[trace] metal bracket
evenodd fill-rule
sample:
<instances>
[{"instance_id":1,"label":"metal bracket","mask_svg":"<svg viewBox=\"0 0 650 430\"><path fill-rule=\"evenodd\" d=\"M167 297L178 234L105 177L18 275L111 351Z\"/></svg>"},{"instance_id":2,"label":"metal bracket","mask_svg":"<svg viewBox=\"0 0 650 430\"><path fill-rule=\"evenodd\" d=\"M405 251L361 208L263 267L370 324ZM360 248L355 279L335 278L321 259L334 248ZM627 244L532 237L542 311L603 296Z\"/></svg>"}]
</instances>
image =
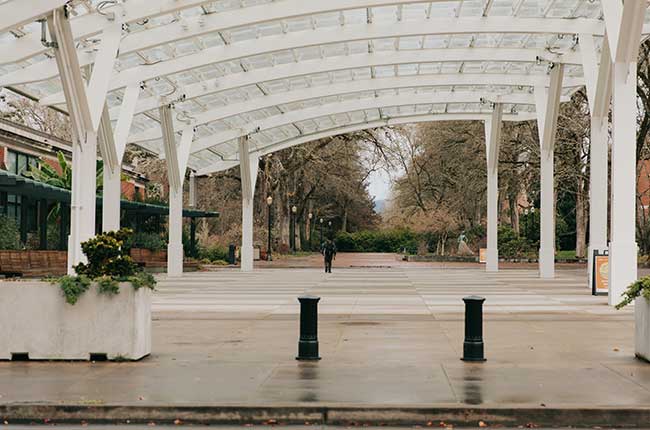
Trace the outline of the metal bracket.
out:
<instances>
[{"instance_id":1,"label":"metal bracket","mask_svg":"<svg viewBox=\"0 0 650 430\"><path fill-rule=\"evenodd\" d=\"M44 47L58 49L58 43L52 41L48 41L47 38L47 20L45 19L39 19L38 21L41 25L41 42Z\"/></svg>"}]
</instances>

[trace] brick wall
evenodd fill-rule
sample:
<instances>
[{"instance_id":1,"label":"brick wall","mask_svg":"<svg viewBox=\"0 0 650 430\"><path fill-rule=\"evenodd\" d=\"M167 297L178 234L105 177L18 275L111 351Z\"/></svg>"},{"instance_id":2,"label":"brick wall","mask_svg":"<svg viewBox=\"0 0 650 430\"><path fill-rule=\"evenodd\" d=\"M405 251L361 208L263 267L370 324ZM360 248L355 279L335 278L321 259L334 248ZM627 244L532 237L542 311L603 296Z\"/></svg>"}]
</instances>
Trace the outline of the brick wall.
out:
<instances>
[{"instance_id":1,"label":"brick wall","mask_svg":"<svg viewBox=\"0 0 650 430\"><path fill-rule=\"evenodd\" d=\"M145 188L130 181L122 181L121 186L121 192L123 197L129 200L135 200L136 189L139 193L139 198L142 199L145 197Z\"/></svg>"}]
</instances>

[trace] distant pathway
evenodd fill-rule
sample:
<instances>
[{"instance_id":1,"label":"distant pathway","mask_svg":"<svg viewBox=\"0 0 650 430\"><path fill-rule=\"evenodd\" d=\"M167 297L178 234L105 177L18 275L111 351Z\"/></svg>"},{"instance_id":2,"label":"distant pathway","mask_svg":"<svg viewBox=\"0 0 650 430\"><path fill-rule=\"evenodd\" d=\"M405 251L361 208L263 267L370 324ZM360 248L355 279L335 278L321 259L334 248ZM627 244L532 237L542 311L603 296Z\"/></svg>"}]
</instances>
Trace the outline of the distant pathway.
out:
<instances>
[{"instance_id":1,"label":"distant pathway","mask_svg":"<svg viewBox=\"0 0 650 430\"><path fill-rule=\"evenodd\" d=\"M396 268L386 268L383 261L373 258L368 261L378 267L338 268L331 274L326 274L317 269L260 269L251 273L242 273L235 269L227 269L215 272L186 274L182 281L161 279L155 299L153 313L157 316L187 312L235 314L258 317L299 313L296 297L307 292L321 296L320 313L344 316L367 315L401 315L438 317L445 314L461 313L463 309L462 296L477 294L486 297L486 314L542 313L563 313L575 315L610 315L619 317L630 311L618 312L606 305L607 298L591 296L586 286L586 278L581 270L559 270L556 280L540 280L534 270L506 270L490 275L477 266L463 268L407 267L398 264ZM363 263L357 259L354 264Z\"/></svg>"}]
</instances>

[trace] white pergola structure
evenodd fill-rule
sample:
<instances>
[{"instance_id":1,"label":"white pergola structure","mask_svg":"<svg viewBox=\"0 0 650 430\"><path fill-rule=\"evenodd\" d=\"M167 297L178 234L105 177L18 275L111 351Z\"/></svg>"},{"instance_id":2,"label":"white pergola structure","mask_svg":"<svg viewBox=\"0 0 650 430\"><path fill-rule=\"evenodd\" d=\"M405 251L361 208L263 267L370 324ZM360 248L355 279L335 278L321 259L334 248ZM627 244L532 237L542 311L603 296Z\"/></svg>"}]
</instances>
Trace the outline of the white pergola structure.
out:
<instances>
[{"instance_id":1,"label":"white pergola structure","mask_svg":"<svg viewBox=\"0 0 650 430\"><path fill-rule=\"evenodd\" d=\"M136 144L165 158L169 171L170 199L169 275L182 275L181 215L183 182L187 168L197 176L241 166L243 219L242 270L253 270L253 198L259 156L317 139L385 125L452 120L485 121L488 182L488 271L498 271L497 222L499 141L502 121L538 120L541 162L541 225L540 276L554 277L555 228L553 155L559 104L585 85L592 114L590 250L610 249L610 302L617 302L623 289L636 277L635 200L636 61L640 42L650 28L644 28L647 0L278 0L0 0L0 86L14 88L70 113L74 130L72 223L69 252L70 265L82 260L79 243L93 235L95 222L95 160L98 146L105 163L103 229L119 227L119 169L126 144ZM608 241L608 123L610 104L613 111L611 225Z\"/></svg>"}]
</instances>

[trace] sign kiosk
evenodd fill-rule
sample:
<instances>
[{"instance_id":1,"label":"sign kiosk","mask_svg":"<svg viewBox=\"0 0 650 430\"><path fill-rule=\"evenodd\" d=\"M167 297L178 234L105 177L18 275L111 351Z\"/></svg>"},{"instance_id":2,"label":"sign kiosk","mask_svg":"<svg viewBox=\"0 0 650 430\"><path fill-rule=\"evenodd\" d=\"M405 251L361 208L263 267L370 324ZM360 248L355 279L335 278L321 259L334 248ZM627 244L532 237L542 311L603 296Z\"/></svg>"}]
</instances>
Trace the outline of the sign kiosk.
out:
<instances>
[{"instance_id":1,"label":"sign kiosk","mask_svg":"<svg viewBox=\"0 0 650 430\"><path fill-rule=\"evenodd\" d=\"M593 254L592 295L596 296L599 295L608 295L609 290L608 286L609 274L609 258L607 250L601 252L595 249Z\"/></svg>"}]
</instances>

